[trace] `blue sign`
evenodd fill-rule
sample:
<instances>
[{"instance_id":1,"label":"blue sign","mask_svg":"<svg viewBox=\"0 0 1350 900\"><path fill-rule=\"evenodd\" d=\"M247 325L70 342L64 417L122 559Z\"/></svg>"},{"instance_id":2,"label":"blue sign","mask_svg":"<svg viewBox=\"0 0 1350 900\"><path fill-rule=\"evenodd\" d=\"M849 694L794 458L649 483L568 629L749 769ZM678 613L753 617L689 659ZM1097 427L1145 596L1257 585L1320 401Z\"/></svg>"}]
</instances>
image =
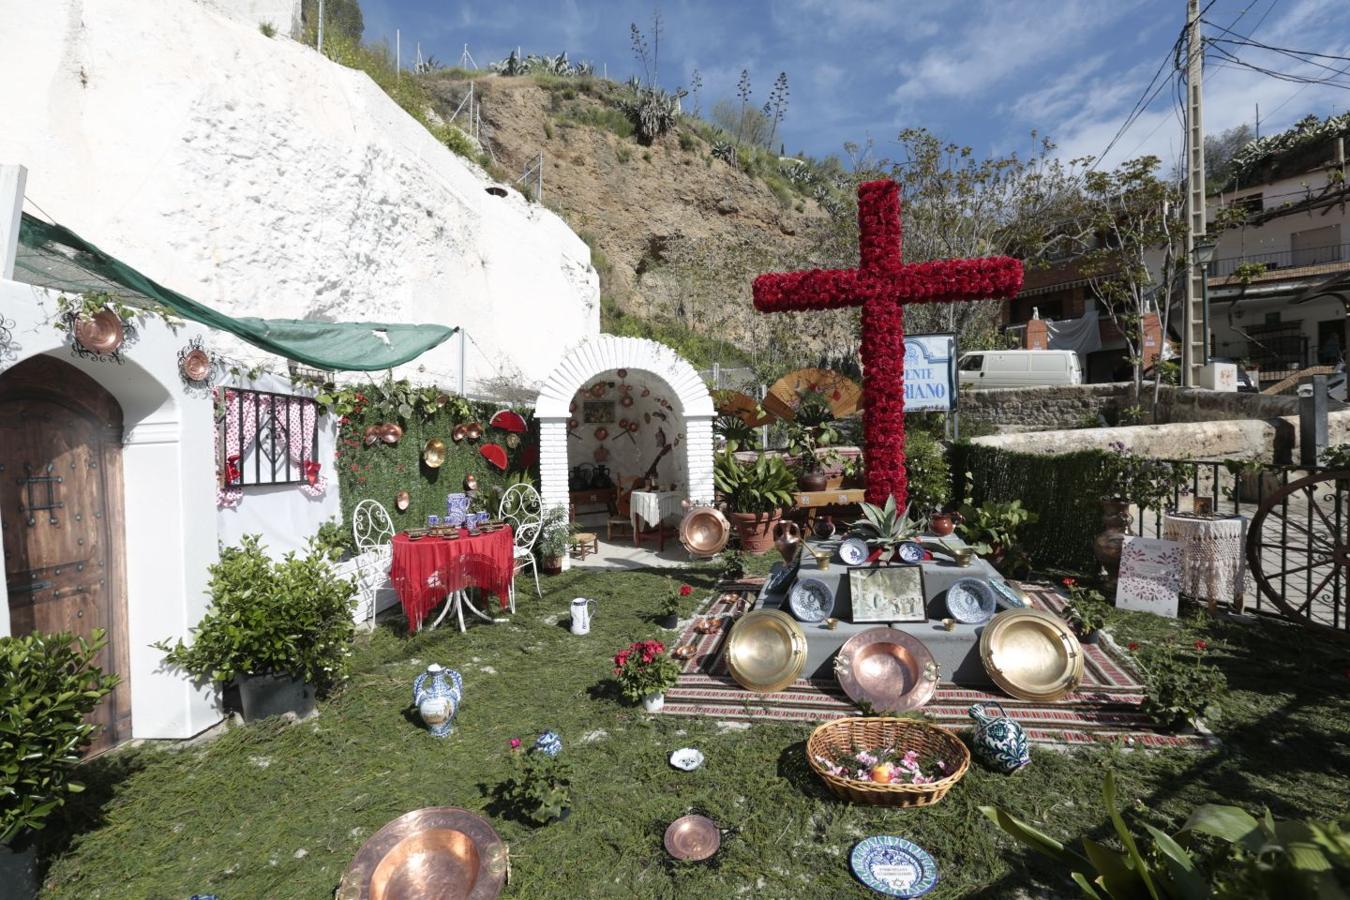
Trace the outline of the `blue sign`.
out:
<instances>
[{"instance_id":1,"label":"blue sign","mask_svg":"<svg viewBox=\"0 0 1350 900\"><path fill-rule=\"evenodd\" d=\"M906 412L929 411L951 412L956 406L956 340L954 334L905 335L904 387Z\"/></svg>"}]
</instances>

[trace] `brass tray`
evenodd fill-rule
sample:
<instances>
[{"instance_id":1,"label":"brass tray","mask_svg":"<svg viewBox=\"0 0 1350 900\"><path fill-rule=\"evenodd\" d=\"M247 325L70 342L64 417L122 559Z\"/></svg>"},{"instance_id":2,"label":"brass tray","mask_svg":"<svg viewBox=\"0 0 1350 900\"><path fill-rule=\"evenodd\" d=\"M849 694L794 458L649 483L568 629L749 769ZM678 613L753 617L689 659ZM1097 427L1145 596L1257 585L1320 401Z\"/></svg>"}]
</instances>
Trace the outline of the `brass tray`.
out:
<instances>
[{"instance_id":1,"label":"brass tray","mask_svg":"<svg viewBox=\"0 0 1350 900\"><path fill-rule=\"evenodd\" d=\"M916 637L894 628L879 626L854 635L843 645L835 659L834 670L840 686L854 703L867 702L880 716L916 709L928 703L935 694L939 679L938 668L928 648Z\"/></svg>"},{"instance_id":2,"label":"brass tray","mask_svg":"<svg viewBox=\"0 0 1350 900\"><path fill-rule=\"evenodd\" d=\"M998 686L1015 698L1032 701L1052 701L1060 698L1078 687L1083 678L1084 656L1081 646L1067 623L1051 613L1034 609L1016 609L1000 612L985 626L980 638L980 656L986 671Z\"/></svg>"},{"instance_id":3,"label":"brass tray","mask_svg":"<svg viewBox=\"0 0 1350 900\"><path fill-rule=\"evenodd\" d=\"M679 530L680 541L691 556L698 558L709 558L721 552L729 541L731 530L730 523L722 512L710 506L695 506L690 509L683 518Z\"/></svg>"},{"instance_id":4,"label":"brass tray","mask_svg":"<svg viewBox=\"0 0 1350 900\"><path fill-rule=\"evenodd\" d=\"M736 622L727 639L726 657L730 673L737 682L748 690L765 693L779 691L800 677L806 663L807 651L806 637L799 624L790 616L778 610L759 610L748 613Z\"/></svg>"},{"instance_id":5,"label":"brass tray","mask_svg":"<svg viewBox=\"0 0 1350 900\"><path fill-rule=\"evenodd\" d=\"M443 807L412 811L386 824L362 845L343 878L334 900L415 900L419 898L455 898L459 900L488 900L499 897L509 869L507 847L486 819L461 808Z\"/></svg>"}]
</instances>

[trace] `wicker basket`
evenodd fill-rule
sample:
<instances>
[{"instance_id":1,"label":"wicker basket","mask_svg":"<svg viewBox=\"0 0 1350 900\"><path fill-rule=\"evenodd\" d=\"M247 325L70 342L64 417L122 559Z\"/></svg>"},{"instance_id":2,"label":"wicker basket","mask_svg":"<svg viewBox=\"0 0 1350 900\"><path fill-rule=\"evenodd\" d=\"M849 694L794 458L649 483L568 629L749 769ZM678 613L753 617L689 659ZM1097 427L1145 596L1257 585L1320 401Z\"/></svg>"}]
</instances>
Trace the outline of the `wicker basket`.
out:
<instances>
[{"instance_id":1,"label":"wicker basket","mask_svg":"<svg viewBox=\"0 0 1350 900\"><path fill-rule=\"evenodd\" d=\"M809 765L837 796L858 804L900 807L926 806L938 802L966 774L970 761L970 751L953 731L915 719L883 717L856 718L850 717L831 721L816 728L808 740L806 750ZM956 764L952 774L931 783L919 784L893 782L887 784L849 779L829 774L816 759L817 755L829 758L858 749L894 747L916 750L922 756L934 755Z\"/></svg>"}]
</instances>

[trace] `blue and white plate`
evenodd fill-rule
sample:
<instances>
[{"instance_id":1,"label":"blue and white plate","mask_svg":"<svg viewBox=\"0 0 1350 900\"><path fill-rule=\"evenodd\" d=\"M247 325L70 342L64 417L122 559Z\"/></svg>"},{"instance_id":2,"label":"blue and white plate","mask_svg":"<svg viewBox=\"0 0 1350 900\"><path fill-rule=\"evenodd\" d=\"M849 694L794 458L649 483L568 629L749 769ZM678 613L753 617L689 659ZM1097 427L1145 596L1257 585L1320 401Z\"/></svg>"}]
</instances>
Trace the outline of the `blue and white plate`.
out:
<instances>
[{"instance_id":1,"label":"blue and white plate","mask_svg":"<svg viewBox=\"0 0 1350 900\"><path fill-rule=\"evenodd\" d=\"M866 541L859 537L851 536L842 541L837 550L840 559L846 566L860 566L866 561L871 551Z\"/></svg>"},{"instance_id":2,"label":"blue and white plate","mask_svg":"<svg viewBox=\"0 0 1350 900\"><path fill-rule=\"evenodd\" d=\"M800 621L806 623L819 623L829 617L833 611L835 601L833 593L829 586L819 579L807 577L798 580L788 595L788 606L793 615Z\"/></svg>"},{"instance_id":3,"label":"blue and white plate","mask_svg":"<svg viewBox=\"0 0 1350 900\"><path fill-rule=\"evenodd\" d=\"M850 860L854 874L865 885L877 892L889 896L903 898L917 897L930 891L938 882L937 866L930 854L910 841L892 835L878 835L861 840L853 849Z\"/></svg>"},{"instance_id":4,"label":"blue and white plate","mask_svg":"<svg viewBox=\"0 0 1350 900\"><path fill-rule=\"evenodd\" d=\"M999 606L1007 608L1028 608L1031 604L1019 590L1003 580L993 580L991 585L997 595L996 600Z\"/></svg>"},{"instance_id":5,"label":"blue and white plate","mask_svg":"<svg viewBox=\"0 0 1350 900\"><path fill-rule=\"evenodd\" d=\"M997 606L994 591L987 582L977 578L967 577L958 580L947 589L946 601L950 615L958 621L965 624L981 624L989 620L994 615Z\"/></svg>"},{"instance_id":6,"label":"blue and white plate","mask_svg":"<svg viewBox=\"0 0 1350 900\"><path fill-rule=\"evenodd\" d=\"M897 555L902 562L908 565L916 565L921 563L925 557L925 551L920 543L912 541L906 541L901 543L897 547Z\"/></svg>"}]
</instances>

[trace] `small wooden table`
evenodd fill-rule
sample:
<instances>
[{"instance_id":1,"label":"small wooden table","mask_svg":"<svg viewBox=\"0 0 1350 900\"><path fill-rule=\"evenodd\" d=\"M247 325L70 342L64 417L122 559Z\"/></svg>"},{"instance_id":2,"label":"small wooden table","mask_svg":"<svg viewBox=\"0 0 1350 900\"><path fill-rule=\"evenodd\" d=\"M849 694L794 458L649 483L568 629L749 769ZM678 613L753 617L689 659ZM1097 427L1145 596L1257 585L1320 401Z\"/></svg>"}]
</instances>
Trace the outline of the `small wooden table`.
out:
<instances>
[{"instance_id":1,"label":"small wooden table","mask_svg":"<svg viewBox=\"0 0 1350 900\"><path fill-rule=\"evenodd\" d=\"M579 532L573 535L571 544L572 556L577 559L584 560L587 556L598 553L598 534L589 532Z\"/></svg>"},{"instance_id":2,"label":"small wooden table","mask_svg":"<svg viewBox=\"0 0 1350 900\"><path fill-rule=\"evenodd\" d=\"M617 509L617 487L589 489L569 492L569 522L575 522L577 507L582 505L595 506L604 506L607 513L614 514Z\"/></svg>"},{"instance_id":3,"label":"small wooden table","mask_svg":"<svg viewBox=\"0 0 1350 900\"><path fill-rule=\"evenodd\" d=\"M846 508L862 503L865 497L865 489L841 489L812 492L802 491L794 493L794 509L802 511L801 516L804 527L810 531L814 529L815 521L819 513L826 512L831 516L842 514Z\"/></svg>"}]
</instances>

